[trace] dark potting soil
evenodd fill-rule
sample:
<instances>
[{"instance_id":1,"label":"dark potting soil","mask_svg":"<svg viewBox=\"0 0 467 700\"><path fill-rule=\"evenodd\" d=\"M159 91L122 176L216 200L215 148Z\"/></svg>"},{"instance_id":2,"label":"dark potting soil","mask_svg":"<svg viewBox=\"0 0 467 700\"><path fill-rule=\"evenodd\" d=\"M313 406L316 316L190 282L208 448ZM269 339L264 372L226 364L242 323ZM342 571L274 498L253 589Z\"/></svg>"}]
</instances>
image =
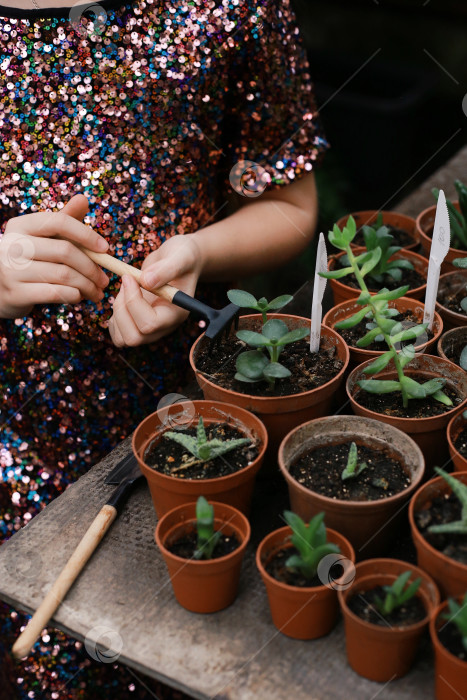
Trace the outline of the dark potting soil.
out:
<instances>
[{"instance_id":1,"label":"dark potting soil","mask_svg":"<svg viewBox=\"0 0 467 700\"><path fill-rule=\"evenodd\" d=\"M460 304L463 298L467 296L467 284L464 283L454 282L450 284L449 281L446 281L442 290L439 291L437 301L444 307L454 312L465 316L466 312L462 308Z\"/></svg>"},{"instance_id":2,"label":"dark potting soil","mask_svg":"<svg viewBox=\"0 0 467 700\"><path fill-rule=\"evenodd\" d=\"M180 557L188 559L192 559L197 546L197 534L194 528L191 532L187 532L182 536L174 541L165 545L168 550L173 554ZM229 554L239 547L240 543L236 535L233 533L229 535L222 535L217 544L213 552L212 559L216 559Z\"/></svg>"},{"instance_id":3,"label":"dark potting soil","mask_svg":"<svg viewBox=\"0 0 467 700\"><path fill-rule=\"evenodd\" d=\"M454 442L454 445L456 449L463 457L467 458L467 426L461 432L457 438Z\"/></svg>"},{"instance_id":4,"label":"dark potting soil","mask_svg":"<svg viewBox=\"0 0 467 700\"><path fill-rule=\"evenodd\" d=\"M146 464L160 473L183 479L204 479L220 477L236 472L250 464L260 454L257 442L248 443L207 462L200 462L180 444L164 436L156 444L152 442L147 448L144 458ZM223 441L233 439L246 438L245 434L226 423L221 423L210 425L205 425L207 440L217 438ZM190 427L182 432L191 436L196 436L196 427Z\"/></svg>"},{"instance_id":5,"label":"dark potting soil","mask_svg":"<svg viewBox=\"0 0 467 700\"><path fill-rule=\"evenodd\" d=\"M268 574L278 581L290 586L303 587L312 587L321 586L325 584L316 574L312 579L308 579L299 572L286 568L286 561L293 555L298 554L298 550L294 547L289 547L278 551L266 564L265 568ZM329 570L330 579L338 579L343 573L343 567L337 563Z\"/></svg>"},{"instance_id":6,"label":"dark potting soil","mask_svg":"<svg viewBox=\"0 0 467 700\"><path fill-rule=\"evenodd\" d=\"M414 513L415 522L420 532L429 544L446 556L451 558L463 564L467 565L467 535L449 533L445 534L438 534L428 532L429 526L447 523L460 520L462 508L458 499L451 493L445 495L437 496L433 498L428 508L424 508Z\"/></svg>"},{"instance_id":7,"label":"dark potting soil","mask_svg":"<svg viewBox=\"0 0 467 700\"><path fill-rule=\"evenodd\" d=\"M449 651L463 661L467 661L467 652L462 643L462 636L455 624L447 622L437 631L439 642Z\"/></svg>"},{"instance_id":8,"label":"dark potting soil","mask_svg":"<svg viewBox=\"0 0 467 700\"><path fill-rule=\"evenodd\" d=\"M236 371L235 363L237 355L243 351L251 349L245 343L232 336L217 343L214 347L210 348L208 343L203 344L197 357L196 362L197 368L207 376L211 381L220 386L240 393L258 396L283 396L296 394L310 390L325 384L337 375L343 367L343 363L337 356L336 347L332 346L328 349L320 349L318 353L310 353L308 340L302 340L284 347L278 361L292 372L292 376L276 381L272 389L267 382L249 383L240 382L234 378Z\"/></svg>"},{"instance_id":9,"label":"dark potting soil","mask_svg":"<svg viewBox=\"0 0 467 700\"><path fill-rule=\"evenodd\" d=\"M391 234L394 238L394 245L398 246L403 247L410 245L414 243L414 238L410 234L403 230L384 224L389 230ZM357 233L353 241L354 244L358 246L365 246L365 242L363 234L362 228L357 230Z\"/></svg>"},{"instance_id":10,"label":"dark potting soil","mask_svg":"<svg viewBox=\"0 0 467 700\"><path fill-rule=\"evenodd\" d=\"M374 450L364 445L357 445L358 455L358 463L366 462L367 466L360 475L345 480L341 480L341 474L346 466L351 440L339 445L332 445L317 448L304 455L290 467L290 473L300 484L317 493L334 499L365 501L386 498L402 491L410 485L411 480L399 462L391 458L387 452Z\"/></svg>"},{"instance_id":11,"label":"dark potting soil","mask_svg":"<svg viewBox=\"0 0 467 700\"><path fill-rule=\"evenodd\" d=\"M393 290L402 286L409 285L410 290L418 288L426 284L426 278L424 277L414 269L415 270L402 270L402 279L398 282L388 275L385 276L381 284L375 283L368 275L365 280L370 292L376 292L384 287L390 290ZM349 287L360 290L359 285L353 273L339 280L341 283ZM338 260L334 268L338 270L341 266Z\"/></svg>"},{"instance_id":12,"label":"dark potting soil","mask_svg":"<svg viewBox=\"0 0 467 700\"><path fill-rule=\"evenodd\" d=\"M382 586L377 586L373 589L364 591L357 591L352 597L347 600L347 604L351 611L355 613L361 619L369 623L383 627L402 627L414 624L424 619L427 615L425 608L421 599L417 596L412 598L385 616L377 610L375 603L379 597L383 601L386 595Z\"/></svg>"},{"instance_id":13,"label":"dark potting soil","mask_svg":"<svg viewBox=\"0 0 467 700\"><path fill-rule=\"evenodd\" d=\"M443 340L442 349L447 358L451 361L458 365L459 365L460 361L460 356L464 347L467 345L467 336L463 338L448 338L445 340Z\"/></svg>"},{"instance_id":14,"label":"dark potting soil","mask_svg":"<svg viewBox=\"0 0 467 700\"><path fill-rule=\"evenodd\" d=\"M356 342L365 335L368 331L365 324L369 323L369 319L365 319L351 329L335 329L344 339L350 347L358 347ZM391 319L402 323L405 330L422 322L410 311L406 311ZM401 347L410 344L420 345L425 342L433 338L433 333L427 329L424 335L413 341L409 341L401 343ZM387 351L387 346L385 340L374 342L362 349L373 351Z\"/></svg>"},{"instance_id":15,"label":"dark potting soil","mask_svg":"<svg viewBox=\"0 0 467 700\"><path fill-rule=\"evenodd\" d=\"M454 408L464 400L450 387L445 387L441 390L453 401L453 406L447 406L430 396L423 399L410 399L407 409L403 407L402 400L400 392L394 392L378 395L359 389L352 397L362 406L372 411L386 415L405 418L425 418L440 415ZM422 383L427 380L425 377L411 374L410 377Z\"/></svg>"}]
</instances>

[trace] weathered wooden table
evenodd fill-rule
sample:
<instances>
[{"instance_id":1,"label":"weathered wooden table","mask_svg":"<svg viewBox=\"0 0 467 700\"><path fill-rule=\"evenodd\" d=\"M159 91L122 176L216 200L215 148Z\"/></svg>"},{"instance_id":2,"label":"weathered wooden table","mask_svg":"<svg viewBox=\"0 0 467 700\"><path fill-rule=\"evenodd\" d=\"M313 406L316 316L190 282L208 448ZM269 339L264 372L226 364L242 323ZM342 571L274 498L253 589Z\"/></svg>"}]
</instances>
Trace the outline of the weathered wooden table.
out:
<instances>
[{"instance_id":1,"label":"weathered wooden table","mask_svg":"<svg viewBox=\"0 0 467 700\"><path fill-rule=\"evenodd\" d=\"M279 633L271 622L265 592L254 562L256 544L265 533L282 524L277 515L286 504L285 488L278 475L277 481L257 483L252 522L253 536L245 559L238 599L231 607L217 614L197 615L185 611L175 602L165 566L153 540L156 518L146 484L138 486L109 532L56 614L52 624L84 642L89 653L96 654L96 641L110 649L103 662L116 660L198 698L226 698L241 700L284 700L292 696L296 700L331 700L343 698L412 700L434 698L432 658L428 640L424 639L415 666L405 678L386 684L377 684L359 677L347 666L342 622L324 639L306 642L292 640ZM0 548L0 597L18 609L32 612L38 605L90 523L114 487L104 485L104 478L117 462L131 450L127 439ZM398 208L413 215L431 203L430 186L444 186L447 196L455 196L452 184L455 177L463 177L467 167L467 147ZM293 301L297 308L311 306L311 286L305 285ZM193 399L196 393L193 387L186 392Z\"/></svg>"}]
</instances>

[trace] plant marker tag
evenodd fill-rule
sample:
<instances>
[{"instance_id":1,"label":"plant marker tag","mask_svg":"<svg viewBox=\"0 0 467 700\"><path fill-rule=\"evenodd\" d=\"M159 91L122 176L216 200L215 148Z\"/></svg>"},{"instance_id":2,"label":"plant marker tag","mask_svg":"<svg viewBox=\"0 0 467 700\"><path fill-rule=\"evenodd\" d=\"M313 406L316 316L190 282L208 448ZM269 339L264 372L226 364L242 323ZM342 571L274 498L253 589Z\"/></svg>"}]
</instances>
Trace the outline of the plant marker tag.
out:
<instances>
[{"instance_id":1,"label":"plant marker tag","mask_svg":"<svg viewBox=\"0 0 467 700\"><path fill-rule=\"evenodd\" d=\"M325 278L320 277L319 272L328 272L328 263L327 252L323 233L320 233L317 251L315 272L311 316L310 345L310 352L315 353L319 352L320 342L322 314L322 301L327 281Z\"/></svg>"},{"instance_id":2,"label":"plant marker tag","mask_svg":"<svg viewBox=\"0 0 467 700\"><path fill-rule=\"evenodd\" d=\"M450 244L450 228L449 215L443 190L440 190L437 205L430 253L423 323L428 323L428 330L432 330L434 319L434 315L438 289L440 272L441 265L449 250Z\"/></svg>"}]
</instances>

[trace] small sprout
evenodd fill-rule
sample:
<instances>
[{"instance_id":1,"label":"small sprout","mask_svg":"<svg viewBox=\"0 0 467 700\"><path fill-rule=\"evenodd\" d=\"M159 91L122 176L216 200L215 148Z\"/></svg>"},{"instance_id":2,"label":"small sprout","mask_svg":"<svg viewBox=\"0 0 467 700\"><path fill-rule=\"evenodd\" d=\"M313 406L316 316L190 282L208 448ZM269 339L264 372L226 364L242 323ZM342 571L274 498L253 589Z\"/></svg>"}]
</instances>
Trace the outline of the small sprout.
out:
<instances>
[{"instance_id":1,"label":"small sprout","mask_svg":"<svg viewBox=\"0 0 467 700\"><path fill-rule=\"evenodd\" d=\"M360 475L368 466L365 462L358 463L358 453L356 443L352 442L350 447L346 466L341 474L341 479L344 480L351 478L354 478Z\"/></svg>"},{"instance_id":2,"label":"small sprout","mask_svg":"<svg viewBox=\"0 0 467 700\"><path fill-rule=\"evenodd\" d=\"M384 616L390 615L396 609L415 596L421 584L421 577L408 584L412 571L409 570L404 572L390 585L382 586L386 594L383 600L377 596L374 601L375 606L380 613Z\"/></svg>"},{"instance_id":3,"label":"small sprout","mask_svg":"<svg viewBox=\"0 0 467 700\"><path fill-rule=\"evenodd\" d=\"M460 180L456 180L454 184L458 195L459 204L461 212L459 212L452 202L447 199L446 202L449 213L450 222L451 240L452 247L459 249L467 249L467 188ZM432 192L437 201L439 194L439 189L433 187Z\"/></svg>"},{"instance_id":4,"label":"small sprout","mask_svg":"<svg viewBox=\"0 0 467 700\"><path fill-rule=\"evenodd\" d=\"M264 324L267 320L267 312L273 310L277 310L281 308L292 301L293 296L289 295L281 295L268 302L264 296L258 300L250 293L240 290L235 289L227 291L227 295L230 301L240 307L247 308L260 312L262 316Z\"/></svg>"},{"instance_id":5,"label":"small sprout","mask_svg":"<svg viewBox=\"0 0 467 700\"><path fill-rule=\"evenodd\" d=\"M461 637L463 648L467 653L467 592L466 592L463 599L460 604L455 600L451 598L448 599L448 605L449 613L447 612L442 615L442 618L455 625Z\"/></svg>"},{"instance_id":6,"label":"small sprout","mask_svg":"<svg viewBox=\"0 0 467 700\"><path fill-rule=\"evenodd\" d=\"M214 508L208 502L204 496L200 496L197 501L196 508L197 547L193 555L194 559L211 559L214 551L222 535L220 531L214 532Z\"/></svg>"},{"instance_id":7,"label":"small sprout","mask_svg":"<svg viewBox=\"0 0 467 700\"><path fill-rule=\"evenodd\" d=\"M436 466L435 468L436 473L443 477L451 488L453 494L457 497L460 502L462 507L460 520L431 526L428 529L429 532L435 534L454 534L467 535L467 486L458 479Z\"/></svg>"},{"instance_id":8,"label":"small sprout","mask_svg":"<svg viewBox=\"0 0 467 700\"><path fill-rule=\"evenodd\" d=\"M170 439L180 444L189 452L193 455L198 462L207 462L217 457L227 453L250 442L248 438L231 439L224 441L217 438L208 441L205 430L203 418L200 416L197 428L197 433L196 437L190 436L182 432L166 431L163 435L164 438Z\"/></svg>"},{"instance_id":9,"label":"small sprout","mask_svg":"<svg viewBox=\"0 0 467 700\"><path fill-rule=\"evenodd\" d=\"M313 579L316 575L319 564L322 558L331 553L339 553L340 549L338 545L327 542L326 529L324 523L324 513L319 513L311 519L308 525L296 514L290 511L284 511L284 519L293 531L290 541L299 552L288 558L285 564L287 568L295 571L297 570L308 580Z\"/></svg>"}]
</instances>

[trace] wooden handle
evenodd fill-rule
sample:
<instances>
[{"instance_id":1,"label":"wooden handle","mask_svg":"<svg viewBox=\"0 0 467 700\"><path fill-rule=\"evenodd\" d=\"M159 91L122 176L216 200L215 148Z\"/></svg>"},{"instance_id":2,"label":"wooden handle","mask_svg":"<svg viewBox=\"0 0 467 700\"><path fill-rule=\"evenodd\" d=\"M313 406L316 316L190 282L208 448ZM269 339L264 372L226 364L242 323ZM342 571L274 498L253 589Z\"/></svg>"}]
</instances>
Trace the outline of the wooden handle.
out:
<instances>
[{"instance_id":1,"label":"wooden handle","mask_svg":"<svg viewBox=\"0 0 467 700\"><path fill-rule=\"evenodd\" d=\"M16 641L12 648L12 654L17 659L21 659L26 656L57 609L75 580L96 548L117 515L117 511L115 507L108 505L104 505L90 526L43 600L26 627Z\"/></svg>"},{"instance_id":2,"label":"wooden handle","mask_svg":"<svg viewBox=\"0 0 467 700\"><path fill-rule=\"evenodd\" d=\"M82 246L78 246L89 258L102 267L120 276L127 274L132 276L144 288L172 303L173 296L179 291L175 286L167 284L155 289L144 287L141 281L142 274L140 270L122 261L107 254L92 251Z\"/></svg>"}]
</instances>

